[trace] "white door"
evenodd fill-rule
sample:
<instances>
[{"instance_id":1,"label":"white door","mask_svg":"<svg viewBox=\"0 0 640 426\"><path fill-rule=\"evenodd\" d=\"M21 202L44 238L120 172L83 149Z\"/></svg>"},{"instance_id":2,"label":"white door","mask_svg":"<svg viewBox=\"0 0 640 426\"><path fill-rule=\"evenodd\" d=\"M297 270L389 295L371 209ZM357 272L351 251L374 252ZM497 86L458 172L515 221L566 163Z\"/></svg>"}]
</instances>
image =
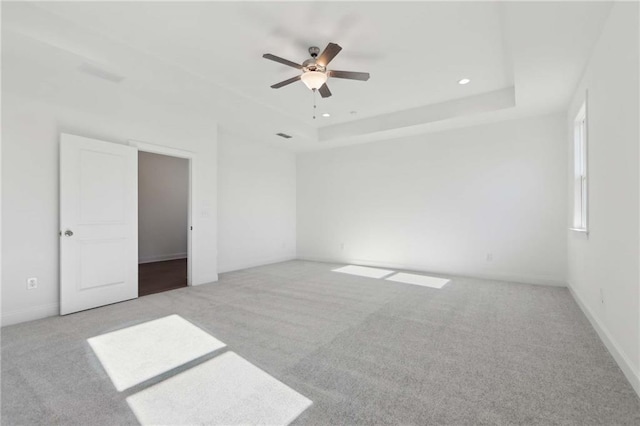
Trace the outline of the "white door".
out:
<instances>
[{"instance_id":1,"label":"white door","mask_svg":"<svg viewBox=\"0 0 640 426\"><path fill-rule=\"evenodd\" d=\"M137 148L68 134L61 134L60 147L60 262L61 294L60 313L63 315L138 297L137 186Z\"/></svg>"}]
</instances>

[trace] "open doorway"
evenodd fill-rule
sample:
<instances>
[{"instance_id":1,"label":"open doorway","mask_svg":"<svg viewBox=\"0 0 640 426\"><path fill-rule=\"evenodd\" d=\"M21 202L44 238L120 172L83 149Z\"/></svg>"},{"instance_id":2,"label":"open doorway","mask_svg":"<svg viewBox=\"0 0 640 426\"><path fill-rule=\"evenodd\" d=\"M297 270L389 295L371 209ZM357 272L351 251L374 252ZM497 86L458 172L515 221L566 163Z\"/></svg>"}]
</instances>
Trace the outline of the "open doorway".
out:
<instances>
[{"instance_id":1,"label":"open doorway","mask_svg":"<svg viewBox=\"0 0 640 426\"><path fill-rule=\"evenodd\" d=\"M188 286L189 228L189 159L149 152L139 150L138 155L138 244L139 266L138 295L143 296Z\"/></svg>"}]
</instances>

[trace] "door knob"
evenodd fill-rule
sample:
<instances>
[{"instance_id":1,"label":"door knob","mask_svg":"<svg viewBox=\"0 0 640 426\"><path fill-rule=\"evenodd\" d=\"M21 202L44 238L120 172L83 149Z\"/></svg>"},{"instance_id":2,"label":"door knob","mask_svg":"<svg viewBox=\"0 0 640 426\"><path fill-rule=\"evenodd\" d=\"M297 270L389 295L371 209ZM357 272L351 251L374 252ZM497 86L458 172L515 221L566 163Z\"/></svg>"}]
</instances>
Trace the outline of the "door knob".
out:
<instances>
[{"instance_id":1,"label":"door knob","mask_svg":"<svg viewBox=\"0 0 640 426\"><path fill-rule=\"evenodd\" d=\"M66 230L64 233L65 236L69 237L73 236L73 232L70 230Z\"/></svg>"}]
</instances>

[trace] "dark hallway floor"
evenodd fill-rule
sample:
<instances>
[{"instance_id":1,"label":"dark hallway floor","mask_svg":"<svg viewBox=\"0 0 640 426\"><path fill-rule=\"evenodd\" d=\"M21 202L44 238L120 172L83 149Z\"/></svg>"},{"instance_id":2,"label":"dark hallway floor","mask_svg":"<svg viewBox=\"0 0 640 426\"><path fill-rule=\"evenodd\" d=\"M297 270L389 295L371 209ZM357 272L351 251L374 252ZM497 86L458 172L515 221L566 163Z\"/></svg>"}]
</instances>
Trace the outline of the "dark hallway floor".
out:
<instances>
[{"instance_id":1,"label":"dark hallway floor","mask_svg":"<svg viewBox=\"0 0 640 426\"><path fill-rule=\"evenodd\" d=\"M175 289L187 286L187 258L167 261L139 264L139 296L143 296Z\"/></svg>"}]
</instances>

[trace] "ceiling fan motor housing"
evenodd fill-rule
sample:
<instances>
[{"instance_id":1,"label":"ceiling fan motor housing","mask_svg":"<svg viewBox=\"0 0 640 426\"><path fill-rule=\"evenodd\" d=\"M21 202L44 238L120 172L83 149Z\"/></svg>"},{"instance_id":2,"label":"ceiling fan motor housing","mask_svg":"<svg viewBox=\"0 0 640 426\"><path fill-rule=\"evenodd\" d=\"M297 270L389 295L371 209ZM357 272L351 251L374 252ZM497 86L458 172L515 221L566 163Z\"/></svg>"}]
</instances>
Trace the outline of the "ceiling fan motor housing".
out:
<instances>
[{"instance_id":1,"label":"ceiling fan motor housing","mask_svg":"<svg viewBox=\"0 0 640 426\"><path fill-rule=\"evenodd\" d=\"M316 59L321 50L317 47L313 46L308 49L311 56L311 58L304 61L302 65L303 67L303 71L307 72L312 71L325 72L327 68L323 66L316 63Z\"/></svg>"},{"instance_id":2,"label":"ceiling fan motor housing","mask_svg":"<svg viewBox=\"0 0 640 426\"><path fill-rule=\"evenodd\" d=\"M305 61L304 61L302 65L303 67L303 71L306 72L312 71L325 72L327 68L320 65L315 62L315 59L309 59Z\"/></svg>"}]
</instances>

